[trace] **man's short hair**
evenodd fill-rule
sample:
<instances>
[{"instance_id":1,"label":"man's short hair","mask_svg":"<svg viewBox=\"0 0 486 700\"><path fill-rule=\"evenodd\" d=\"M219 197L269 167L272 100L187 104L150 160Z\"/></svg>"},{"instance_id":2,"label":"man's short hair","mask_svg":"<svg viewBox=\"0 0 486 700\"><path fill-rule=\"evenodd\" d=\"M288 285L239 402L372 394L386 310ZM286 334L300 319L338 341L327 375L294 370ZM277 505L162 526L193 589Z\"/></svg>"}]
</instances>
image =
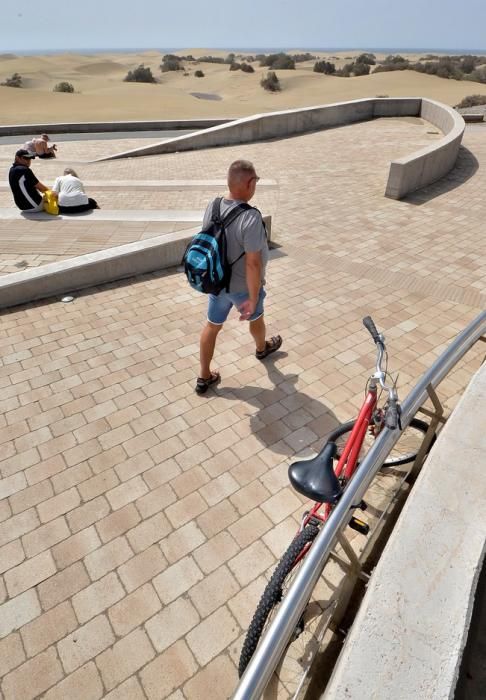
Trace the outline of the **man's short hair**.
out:
<instances>
[{"instance_id":1,"label":"man's short hair","mask_svg":"<svg viewBox=\"0 0 486 700\"><path fill-rule=\"evenodd\" d=\"M245 160L240 159L233 162L228 169L227 180L229 186L236 184L249 177L255 175L255 168L252 162Z\"/></svg>"}]
</instances>

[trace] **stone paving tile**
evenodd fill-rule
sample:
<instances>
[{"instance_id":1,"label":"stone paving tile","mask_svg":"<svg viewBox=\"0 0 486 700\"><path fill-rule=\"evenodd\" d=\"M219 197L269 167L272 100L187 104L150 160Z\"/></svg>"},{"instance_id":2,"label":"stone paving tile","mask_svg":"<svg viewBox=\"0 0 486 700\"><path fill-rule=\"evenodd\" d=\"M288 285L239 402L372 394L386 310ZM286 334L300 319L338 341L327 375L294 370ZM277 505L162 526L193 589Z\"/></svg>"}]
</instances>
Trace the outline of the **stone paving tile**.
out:
<instances>
[{"instance_id":1,"label":"stone paving tile","mask_svg":"<svg viewBox=\"0 0 486 700\"><path fill-rule=\"evenodd\" d=\"M391 371L399 374L399 393L403 398L450 340L485 306L484 173L486 146L478 133L467 130L456 170L443 180L399 203L382 197L389 160L430 143L426 125L399 120L380 120L287 140L106 164L82 163L82 177L99 180L108 167L112 179L151 179L223 177L230 160L249 156L263 175L279 182L278 190L263 193L256 203L269 208L281 248L271 253L267 306L269 332L283 333L283 350L265 363L256 362L246 329L232 318L224 329L214 359L224 378L220 386L202 399L193 393L199 331L205 315L205 299L191 293L181 275L169 270L80 292L71 306L48 300L4 311L0 316L0 566L0 686L3 697L90 698L130 699L229 697L234 687L239 644L269 572L295 532L303 502L288 487L287 466L295 454L310 455L333 427L355 413L375 357L360 320L370 312L389 340ZM71 255L77 245L104 247L155 232L151 227L68 225L20 221L0 222L0 239L7 244L0 255L0 272L7 272L25 257L32 266ZM439 395L452 409L481 359L481 349L475 347L439 387ZM198 208L212 192L131 192L142 206ZM39 176L50 181L70 158L83 160L82 145L71 144L58 163L39 163ZM133 201L118 193L117 206L134 207ZM60 237L57 249L42 248L53 235ZM0 146L0 161L7 165L10 153Z\"/></svg>"}]
</instances>

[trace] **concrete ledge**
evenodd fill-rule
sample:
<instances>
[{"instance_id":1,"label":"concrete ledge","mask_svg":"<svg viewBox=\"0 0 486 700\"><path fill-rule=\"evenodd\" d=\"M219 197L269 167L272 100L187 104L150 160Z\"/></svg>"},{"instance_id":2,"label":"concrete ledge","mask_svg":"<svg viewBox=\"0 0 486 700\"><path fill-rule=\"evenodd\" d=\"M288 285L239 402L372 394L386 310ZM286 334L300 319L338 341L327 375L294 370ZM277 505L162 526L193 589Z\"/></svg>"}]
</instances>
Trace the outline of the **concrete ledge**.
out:
<instances>
[{"instance_id":1,"label":"concrete ledge","mask_svg":"<svg viewBox=\"0 0 486 700\"><path fill-rule=\"evenodd\" d=\"M84 219L91 221L122 221L131 222L136 221L201 223L204 215L204 210L124 210L97 209L75 214L61 214L53 216L44 212L21 212L16 208L5 208L0 210L0 220L7 219L9 220L22 218L31 221L73 221Z\"/></svg>"},{"instance_id":2,"label":"concrete ledge","mask_svg":"<svg viewBox=\"0 0 486 700\"><path fill-rule=\"evenodd\" d=\"M0 308L5 308L93 286L120 279L179 265L186 246L191 238L199 229L193 228L80 256L57 263L52 263L33 269L6 275L0 277Z\"/></svg>"},{"instance_id":3,"label":"concrete ledge","mask_svg":"<svg viewBox=\"0 0 486 700\"><path fill-rule=\"evenodd\" d=\"M93 189L106 191L109 190L117 191L124 190L182 190L203 190L217 188L221 190L226 189L227 185L226 180L220 179L215 179L211 180L108 180L83 180L85 187L89 190ZM265 188L270 189L279 187L277 181L270 179L261 179L258 184L258 189ZM0 191L11 191L8 182L0 183Z\"/></svg>"},{"instance_id":4,"label":"concrete ledge","mask_svg":"<svg viewBox=\"0 0 486 700\"><path fill-rule=\"evenodd\" d=\"M168 130L204 129L230 122L232 118L222 119L163 120L139 121L94 122L50 123L37 124L9 125L0 126L0 136L23 135L27 136L36 133L94 133L102 131L106 132Z\"/></svg>"},{"instance_id":5,"label":"concrete ledge","mask_svg":"<svg viewBox=\"0 0 486 700\"><path fill-rule=\"evenodd\" d=\"M320 106L254 115L195 133L168 139L163 142L134 149L100 159L105 160L160 154L238 144L285 137L381 117L420 116L442 130L444 138L429 147L391 163L385 195L391 198L400 199L406 195L443 177L455 165L465 126L462 115L446 105L427 98L371 98Z\"/></svg>"},{"instance_id":6,"label":"concrete ledge","mask_svg":"<svg viewBox=\"0 0 486 700\"><path fill-rule=\"evenodd\" d=\"M484 477L484 455L486 451L486 435L484 431L484 406L486 402L486 364L478 371L440 435L415 485L374 572L366 594L324 696L328 700L360 700L364 698L407 700L422 698L441 700L453 697L469 627L476 587L485 552L486 530L486 481Z\"/></svg>"},{"instance_id":7,"label":"concrete ledge","mask_svg":"<svg viewBox=\"0 0 486 700\"><path fill-rule=\"evenodd\" d=\"M479 113L464 113L463 112L462 117L466 123L476 123L480 122L480 123L484 121L484 115Z\"/></svg>"},{"instance_id":8,"label":"concrete ledge","mask_svg":"<svg viewBox=\"0 0 486 700\"><path fill-rule=\"evenodd\" d=\"M191 238L199 231L201 227L193 227L132 243L72 258L64 261L46 264L40 267L0 276L0 308L5 308L125 278L177 266L180 264L184 251ZM272 236L271 216L263 216L266 225L269 243L273 243Z\"/></svg>"}]
</instances>

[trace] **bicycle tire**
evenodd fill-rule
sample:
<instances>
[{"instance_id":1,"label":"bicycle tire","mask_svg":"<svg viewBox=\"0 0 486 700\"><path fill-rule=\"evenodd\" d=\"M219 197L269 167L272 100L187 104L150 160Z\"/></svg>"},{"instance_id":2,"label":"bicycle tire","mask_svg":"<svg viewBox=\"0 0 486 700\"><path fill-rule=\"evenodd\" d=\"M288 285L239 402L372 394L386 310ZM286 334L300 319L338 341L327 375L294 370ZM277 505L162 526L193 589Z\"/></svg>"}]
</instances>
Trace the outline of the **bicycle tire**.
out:
<instances>
[{"instance_id":1,"label":"bicycle tire","mask_svg":"<svg viewBox=\"0 0 486 700\"><path fill-rule=\"evenodd\" d=\"M238 672L240 679L243 674L257 647L270 614L274 608L278 606L283 597L283 587L286 580L294 569L294 562L307 544L312 543L319 531L318 526L310 524L298 533L282 557L264 591L248 629L242 648L239 661Z\"/></svg>"},{"instance_id":2,"label":"bicycle tire","mask_svg":"<svg viewBox=\"0 0 486 700\"><path fill-rule=\"evenodd\" d=\"M394 467L404 465L414 461L422 443L423 438L429 427L427 423L416 418L413 418L410 423L404 430L398 441L381 467ZM352 420L343 424L333 431L328 437L328 441L336 442L337 446L336 460L340 458L345 444L356 421ZM367 432L360 457L362 459L373 443L375 438ZM429 450L435 440L435 434L429 448Z\"/></svg>"}]
</instances>

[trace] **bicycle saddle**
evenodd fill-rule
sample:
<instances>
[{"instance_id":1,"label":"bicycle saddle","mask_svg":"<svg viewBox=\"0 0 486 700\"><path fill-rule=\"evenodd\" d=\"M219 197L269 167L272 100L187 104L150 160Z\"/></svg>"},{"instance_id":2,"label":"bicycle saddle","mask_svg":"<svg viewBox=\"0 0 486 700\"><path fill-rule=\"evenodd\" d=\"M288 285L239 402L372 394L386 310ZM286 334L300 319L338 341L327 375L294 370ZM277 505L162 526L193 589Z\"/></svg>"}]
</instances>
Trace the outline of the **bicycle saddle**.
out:
<instances>
[{"instance_id":1,"label":"bicycle saddle","mask_svg":"<svg viewBox=\"0 0 486 700\"><path fill-rule=\"evenodd\" d=\"M342 491L339 481L335 474L333 466L333 457L335 456L337 448L335 442L328 442L317 456L311 459L297 461L291 464L288 471L289 478L292 485L299 493L314 501L321 503L328 503L332 504L336 503Z\"/></svg>"}]
</instances>

